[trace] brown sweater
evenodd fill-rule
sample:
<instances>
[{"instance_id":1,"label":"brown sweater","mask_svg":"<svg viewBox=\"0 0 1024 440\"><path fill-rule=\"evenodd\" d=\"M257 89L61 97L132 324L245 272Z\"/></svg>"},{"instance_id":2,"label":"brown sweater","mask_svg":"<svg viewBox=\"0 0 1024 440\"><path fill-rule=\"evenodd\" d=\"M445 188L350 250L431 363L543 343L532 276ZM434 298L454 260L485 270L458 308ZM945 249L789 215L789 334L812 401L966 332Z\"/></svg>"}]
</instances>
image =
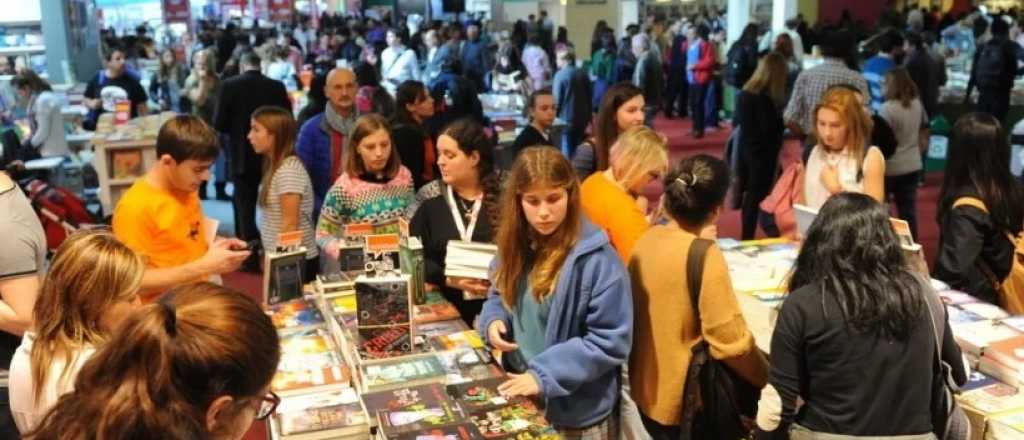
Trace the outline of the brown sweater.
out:
<instances>
[{"instance_id":1,"label":"brown sweater","mask_svg":"<svg viewBox=\"0 0 1024 440\"><path fill-rule=\"evenodd\" d=\"M672 223L652 227L637 241L628 266L632 284L634 303L634 340L629 366L632 395L644 415L664 425L679 425L681 416L684 381L691 358L691 348L703 337L709 344L712 357L723 361L743 378L760 388L766 384L767 362L755 345L753 337L746 325L731 285L728 269L723 255L717 246L710 247L706 259L699 305L702 328L698 331L694 322L694 312L686 286L686 256L694 235Z\"/></svg>"}]
</instances>

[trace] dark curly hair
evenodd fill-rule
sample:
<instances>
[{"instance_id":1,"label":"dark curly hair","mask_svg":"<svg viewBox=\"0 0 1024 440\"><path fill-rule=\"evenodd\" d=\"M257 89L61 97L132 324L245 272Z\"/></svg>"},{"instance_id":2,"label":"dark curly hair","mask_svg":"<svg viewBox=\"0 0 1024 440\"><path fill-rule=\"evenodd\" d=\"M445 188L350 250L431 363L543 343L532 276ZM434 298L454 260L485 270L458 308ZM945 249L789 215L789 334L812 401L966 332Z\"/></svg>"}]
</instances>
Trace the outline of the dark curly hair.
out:
<instances>
[{"instance_id":1,"label":"dark curly hair","mask_svg":"<svg viewBox=\"0 0 1024 440\"><path fill-rule=\"evenodd\" d=\"M498 227L500 206L499 201L501 190L500 178L494 167L494 161L493 144L481 125L471 118L466 117L455 121L448 125L441 133L454 139L463 153L468 155L476 152L480 159L477 166L478 177L484 190L483 209L492 224L492 232L496 233Z\"/></svg>"}]
</instances>

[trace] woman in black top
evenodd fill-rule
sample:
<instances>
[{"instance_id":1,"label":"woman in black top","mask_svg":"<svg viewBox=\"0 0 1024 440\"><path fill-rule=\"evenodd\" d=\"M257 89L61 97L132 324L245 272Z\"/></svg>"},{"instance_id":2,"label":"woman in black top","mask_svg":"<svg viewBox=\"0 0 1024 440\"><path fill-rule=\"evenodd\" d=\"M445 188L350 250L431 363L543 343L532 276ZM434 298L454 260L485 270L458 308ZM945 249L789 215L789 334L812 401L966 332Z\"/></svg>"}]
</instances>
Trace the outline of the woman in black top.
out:
<instances>
[{"instance_id":1,"label":"woman in black top","mask_svg":"<svg viewBox=\"0 0 1024 440\"><path fill-rule=\"evenodd\" d=\"M888 219L887 209L868 195L842 192L828 199L806 235L789 284L789 293L780 311L772 337L768 385L761 391L755 440L783 438L792 430L855 436L901 436L908 440L932 440L931 397L935 363L936 340L928 301L940 301L926 278L912 271ZM953 378L959 385L967 382L961 355L945 316L935 324L944 326L940 357L950 365ZM797 400L805 402L798 409Z\"/></svg>"},{"instance_id":2,"label":"woman in black top","mask_svg":"<svg viewBox=\"0 0 1024 440\"><path fill-rule=\"evenodd\" d=\"M961 117L954 126L938 208L938 219L940 226L939 254L935 264L934 277L949 284L952 288L966 292L990 303L999 303L994 285L1004 280L1010 271L1015 248L1006 235L1020 233L1024 222L1024 199L1020 183L1011 175L1009 166L1010 150L1005 133L996 119L987 113L973 113ZM985 207L964 205L964 198L974 199Z\"/></svg>"},{"instance_id":3,"label":"woman in black top","mask_svg":"<svg viewBox=\"0 0 1024 440\"><path fill-rule=\"evenodd\" d=\"M554 146L548 135L548 131L553 124L556 116L556 107L554 97L550 89L542 89L531 94L528 100L526 109L529 118L530 124L524 128L516 138L512 148L515 156L526 147L543 145Z\"/></svg>"},{"instance_id":4,"label":"woman in black top","mask_svg":"<svg viewBox=\"0 0 1024 440\"><path fill-rule=\"evenodd\" d=\"M392 141L402 160L402 164L412 172L415 190L419 189L440 175L436 162L437 155L433 137L424 123L426 119L434 115L434 101L424 84L418 81L408 80L400 84L396 91L396 106L395 115L392 121Z\"/></svg>"},{"instance_id":5,"label":"woman in black top","mask_svg":"<svg viewBox=\"0 0 1024 440\"><path fill-rule=\"evenodd\" d=\"M772 52L762 58L752 76L745 84L736 101L736 122L739 126L739 148L741 152L743 186L745 193L742 203L742 240L749 240L755 237L760 202L771 192L776 174L779 153L782 145L784 126L782 112L788 70L785 59L780 53Z\"/></svg>"},{"instance_id":6,"label":"woman in black top","mask_svg":"<svg viewBox=\"0 0 1024 440\"><path fill-rule=\"evenodd\" d=\"M425 186L420 192L435 194L421 203L412 217L410 234L421 238L424 252L426 288L430 290L441 289L445 296L459 311L464 321L471 326L482 307L484 297L490 285L488 281L464 278L446 277L444 271L447 246L450 239L486 243L493 243L493 229L497 222L497 199L500 193L499 180L494 169L492 144L482 127L470 119L464 118L450 124L438 138L438 163L442 178ZM481 299L466 299L464 291Z\"/></svg>"}]
</instances>

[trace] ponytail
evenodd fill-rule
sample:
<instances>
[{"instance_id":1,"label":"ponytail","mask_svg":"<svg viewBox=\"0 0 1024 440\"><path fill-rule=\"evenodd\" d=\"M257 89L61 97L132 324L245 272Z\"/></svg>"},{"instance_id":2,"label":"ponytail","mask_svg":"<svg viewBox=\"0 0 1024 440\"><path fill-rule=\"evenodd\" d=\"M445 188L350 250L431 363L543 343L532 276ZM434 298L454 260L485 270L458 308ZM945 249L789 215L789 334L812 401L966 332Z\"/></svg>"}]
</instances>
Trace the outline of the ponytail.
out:
<instances>
[{"instance_id":1,"label":"ponytail","mask_svg":"<svg viewBox=\"0 0 1024 440\"><path fill-rule=\"evenodd\" d=\"M723 205L726 193L729 187L730 173L728 166L722 160L706 155L697 155L685 159L666 174L663 182L665 190L663 202L666 211L672 219L679 223L691 226L702 226L710 219L717 208Z\"/></svg>"},{"instance_id":2,"label":"ponytail","mask_svg":"<svg viewBox=\"0 0 1024 440\"><path fill-rule=\"evenodd\" d=\"M62 397L34 432L27 434L30 438L67 440L85 438L207 439L224 434L207 429L206 416L209 405L219 397L230 396L235 402L226 417L230 417L249 404L269 385L280 357L279 341L272 323L255 302L242 294L208 283L196 283L177 288L166 294L156 303L148 305L126 322L118 333L84 365L75 382L75 391ZM231 423L224 422L217 431L232 429Z\"/></svg>"}]
</instances>

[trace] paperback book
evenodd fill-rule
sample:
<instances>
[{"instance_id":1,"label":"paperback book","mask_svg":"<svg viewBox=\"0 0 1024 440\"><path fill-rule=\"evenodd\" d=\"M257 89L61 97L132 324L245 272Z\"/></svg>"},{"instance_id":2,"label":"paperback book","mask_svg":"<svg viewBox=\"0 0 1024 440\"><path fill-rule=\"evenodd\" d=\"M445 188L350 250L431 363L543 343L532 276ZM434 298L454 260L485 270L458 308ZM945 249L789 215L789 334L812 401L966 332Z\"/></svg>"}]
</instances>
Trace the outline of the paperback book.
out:
<instances>
[{"instance_id":1,"label":"paperback book","mask_svg":"<svg viewBox=\"0 0 1024 440\"><path fill-rule=\"evenodd\" d=\"M394 410L387 409L377 412L378 428L385 437L408 433L415 433L467 422L465 416L460 407L449 401L439 402L436 406L430 406L419 408L410 408Z\"/></svg>"},{"instance_id":2,"label":"paperback book","mask_svg":"<svg viewBox=\"0 0 1024 440\"><path fill-rule=\"evenodd\" d=\"M381 326L401 324L412 324L412 307L409 292L409 280L406 275L392 276L373 277L361 276L356 279L355 286L358 315L358 323L360 327L373 326Z\"/></svg>"},{"instance_id":3,"label":"paperback book","mask_svg":"<svg viewBox=\"0 0 1024 440\"><path fill-rule=\"evenodd\" d=\"M366 393L362 395L363 401L369 414L375 418L379 411L412 411L429 408L435 408L452 403L445 392L444 385L435 383L405 387L390 390Z\"/></svg>"},{"instance_id":4,"label":"paperback book","mask_svg":"<svg viewBox=\"0 0 1024 440\"><path fill-rule=\"evenodd\" d=\"M493 358L483 349L463 349L436 353L446 372L446 384L454 384L488 379L505 377L505 372L493 362Z\"/></svg>"},{"instance_id":5,"label":"paperback book","mask_svg":"<svg viewBox=\"0 0 1024 440\"><path fill-rule=\"evenodd\" d=\"M283 397L277 409L277 419L279 423L279 431L286 439L301 438L332 438L363 435L362 439L369 434L368 418L357 394L351 387L338 390L287 397ZM315 436L289 437L294 435L315 432Z\"/></svg>"},{"instance_id":6,"label":"paperback book","mask_svg":"<svg viewBox=\"0 0 1024 440\"><path fill-rule=\"evenodd\" d=\"M413 314L413 321L418 324L435 322L439 321L456 320L460 320L461 316L459 312L452 303L445 301L431 303L414 305Z\"/></svg>"},{"instance_id":7,"label":"paperback book","mask_svg":"<svg viewBox=\"0 0 1024 440\"><path fill-rule=\"evenodd\" d=\"M310 327L324 324L324 319L320 311L313 302L305 298L301 298L267 307L266 312L270 317L274 325L279 331L283 329L301 327Z\"/></svg>"},{"instance_id":8,"label":"paperback book","mask_svg":"<svg viewBox=\"0 0 1024 440\"><path fill-rule=\"evenodd\" d=\"M433 349L437 351L445 351L465 349L478 349L484 347L483 341L478 333L474 330L468 330L460 332L444 335L435 336L428 339L428 342Z\"/></svg>"},{"instance_id":9,"label":"paperback book","mask_svg":"<svg viewBox=\"0 0 1024 440\"><path fill-rule=\"evenodd\" d=\"M289 372L298 372L345 366L331 338L321 326L320 328L307 329L280 339L281 351L281 359L278 365L278 371Z\"/></svg>"},{"instance_id":10,"label":"paperback book","mask_svg":"<svg viewBox=\"0 0 1024 440\"><path fill-rule=\"evenodd\" d=\"M399 251L401 271L410 277L410 283L412 287L412 293L414 304L422 304L426 301L424 283L425 285L425 265L424 260L423 247L418 237L410 236L406 236L402 240Z\"/></svg>"},{"instance_id":11,"label":"paperback book","mask_svg":"<svg viewBox=\"0 0 1024 440\"><path fill-rule=\"evenodd\" d=\"M462 319L454 319L450 320L425 323L414 323L415 332L417 336L422 336L428 338L439 336L443 336L471 330Z\"/></svg>"},{"instance_id":12,"label":"paperback book","mask_svg":"<svg viewBox=\"0 0 1024 440\"><path fill-rule=\"evenodd\" d=\"M501 408L470 414L470 421L478 428L485 439L511 439L528 438L540 440L555 440L561 438L558 434L548 423L532 401L526 400L519 400Z\"/></svg>"},{"instance_id":13,"label":"paperback book","mask_svg":"<svg viewBox=\"0 0 1024 440\"><path fill-rule=\"evenodd\" d=\"M445 370L439 359L435 356L424 356L420 357L402 358L366 365L363 368L361 391L366 392L384 391L386 390L430 383L439 383L444 381L445 375Z\"/></svg>"},{"instance_id":14,"label":"paperback book","mask_svg":"<svg viewBox=\"0 0 1024 440\"><path fill-rule=\"evenodd\" d=\"M382 437L386 440L481 440L484 438L474 424L468 423L464 423L432 428L416 432L411 432L387 435Z\"/></svg>"}]
</instances>

